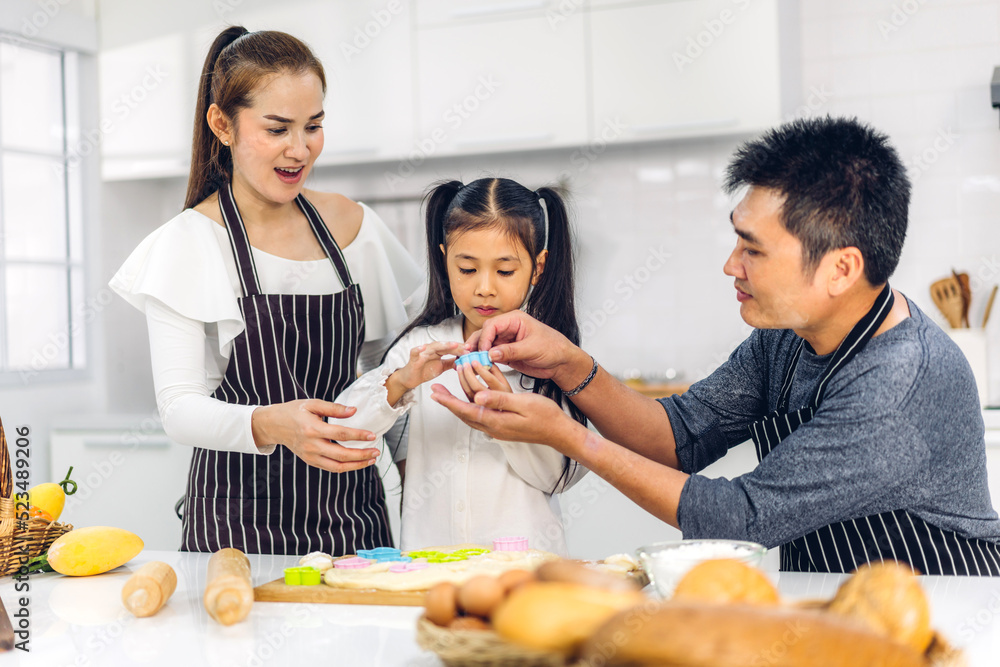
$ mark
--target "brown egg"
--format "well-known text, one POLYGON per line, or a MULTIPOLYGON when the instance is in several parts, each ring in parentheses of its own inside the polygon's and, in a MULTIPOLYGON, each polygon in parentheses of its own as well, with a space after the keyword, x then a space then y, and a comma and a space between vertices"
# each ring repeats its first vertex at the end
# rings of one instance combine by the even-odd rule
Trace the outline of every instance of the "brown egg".
POLYGON ((441 582, 429 589, 424 599, 425 613, 428 620, 442 627, 447 627, 455 619, 457 612, 457 587, 449 582, 441 582))
POLYGON ((498 577, 498 581, 504 589, 506 595, 521 585, 536 580, 534 573, 526 570, 519 569, 515 569, 504 572, 498 577))
POLYGON ((449 629, 456 630, 469 630, 476 631, 489 630, 492 628, 482 619, 475 616, 456 617, 449 626, 449 629))
POLYGON ((458 605, 468 614, 488 618, 494 609, 503 599, 505 590, 497 578, 486 575, 480 575, 467 580, 458 590, 458 605))

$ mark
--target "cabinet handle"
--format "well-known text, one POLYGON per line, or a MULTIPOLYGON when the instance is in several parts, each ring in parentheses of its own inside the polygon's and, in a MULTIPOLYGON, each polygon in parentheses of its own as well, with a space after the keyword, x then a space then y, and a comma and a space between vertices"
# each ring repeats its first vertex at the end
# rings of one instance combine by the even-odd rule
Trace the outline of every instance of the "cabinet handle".
POLYGON ((457 138, 454 144, 464 147, 472 147, 501 146, 513 144, 528 143, 551 143, 555 138, 554 134, 550 132, 540 133, 494 137, 485 137, 457 138))
POLYGON ((133 437, 134 436, 124 437, 117 439, 83 439, 83 446, 89 448, 102 449, 139 447, 140 448, 166 448, 170 447, 172 443, 169 439, 163 438, 151 438, 133 437))
POLYGON ((548 0, 523 0, 521 1, 490 5, 467 7, 456 9, 451 12, 452 19, 477 17, 482 16, 503 14, 542 9, 548 4, 548 0))
POLYGON ((636 134, 656 134, 677 131, 721 128, 739 125, 739 120, 736 118, 719 118, 715 119, 670 123, 650 124, 633 126, 633 132, 636 134))

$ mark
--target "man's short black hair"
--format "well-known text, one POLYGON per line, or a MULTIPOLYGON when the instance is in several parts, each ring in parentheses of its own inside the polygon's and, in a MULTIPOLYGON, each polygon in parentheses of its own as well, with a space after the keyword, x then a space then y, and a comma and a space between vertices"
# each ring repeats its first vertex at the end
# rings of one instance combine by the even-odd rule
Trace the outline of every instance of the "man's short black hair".
POLYGON ((739 147, 728 168, 723 188, 730 194, 745 185, 769 188, 786 197, 781 212, 781 222, 803 245, 803 263, 807 273, 814 272, 822 257, 831 250, 857 246, 863 258, 865 275, 870 285, 879 286, 886 282, 897 266, 907 229, 910 184, 904 165, 886 135, 853 118, 827 117, 798 119, 775 128, 739 147))

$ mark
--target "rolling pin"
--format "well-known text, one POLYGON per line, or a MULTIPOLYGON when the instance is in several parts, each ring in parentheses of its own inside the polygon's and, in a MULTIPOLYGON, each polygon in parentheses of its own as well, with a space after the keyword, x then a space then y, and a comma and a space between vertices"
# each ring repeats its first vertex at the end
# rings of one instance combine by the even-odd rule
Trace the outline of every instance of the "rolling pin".
POLYGON ((242 551, 232 548, 224 548, 214 553, 209 560, 206 586, 203 599, 204 606, 210 615, 220 624, 228 626, 243 620, 248 614, 252 606, 254 596, 251 580, 249 560, 242 551))
POLYGON ((166 602, 176 589, 177 579, 175 571, 167 563, 156 561, 145 564, 127 580, 122 590, 122 600, 125 608, 137 617, 146 617, 154 615, 166 602))

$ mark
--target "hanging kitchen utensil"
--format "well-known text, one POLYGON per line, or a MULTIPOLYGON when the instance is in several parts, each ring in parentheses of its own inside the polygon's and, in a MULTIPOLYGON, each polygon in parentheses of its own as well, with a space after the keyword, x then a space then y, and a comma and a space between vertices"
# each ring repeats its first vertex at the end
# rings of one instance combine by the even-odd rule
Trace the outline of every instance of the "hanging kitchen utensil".
POLYGON ((962 323, 963 301, 960 282, 954 275, 934 282, 930 287, 931 296, 935 304, 948 321, 951 328, 960 328, 962 323))
POLYGON ((998 285, 994 285, 992 289, 986 305, 983 317, 982 324, 982 328, 985 329, 990 316, 992 307, 998 290, 998 285))
POLYGON ((965 328, 970 328, 970 323, 968 317, 969 310, 971 303, 971 289, 969 277, 967 273, 957 273, 953 268, 952 275, 958 280, 960 287, 960 291, 962 298, 962 311, 961 326, 965 328))

